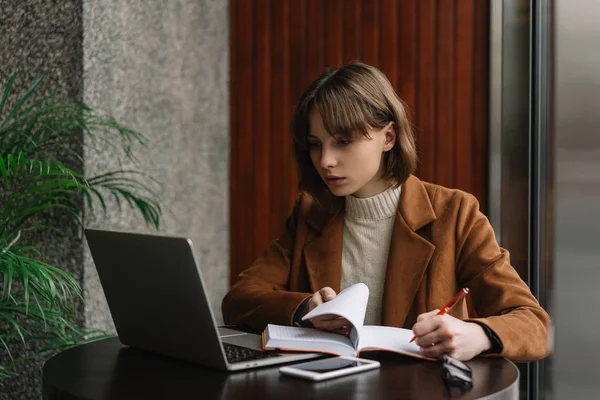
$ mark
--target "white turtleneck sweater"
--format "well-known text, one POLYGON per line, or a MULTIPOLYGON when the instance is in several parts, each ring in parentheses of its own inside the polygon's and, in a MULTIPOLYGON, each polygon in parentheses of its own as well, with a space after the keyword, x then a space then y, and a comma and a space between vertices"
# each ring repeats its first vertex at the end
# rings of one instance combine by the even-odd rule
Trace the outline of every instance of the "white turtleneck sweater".
POLYGON ((377 195, 367 198, 346 197, 345 220, 344 225, 341 286, 342 290, 356 283, 365 283, 369 289, 369 297, 364 325, 381 325, 382 298, 390 244, 394 222, 397 211, 401 187, 389 189, 377 195))

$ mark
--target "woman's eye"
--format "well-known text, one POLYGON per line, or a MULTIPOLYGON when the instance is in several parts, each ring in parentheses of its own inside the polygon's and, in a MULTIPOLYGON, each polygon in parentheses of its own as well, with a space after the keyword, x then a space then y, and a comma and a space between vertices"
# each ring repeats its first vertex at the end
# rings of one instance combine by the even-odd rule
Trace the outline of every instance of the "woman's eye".
POLYGON ((352 143, 352 140, 342 139, 340 140, 338 140, 337 143, 338 145, 342 145, 343 146, 348 145, 352 143))
POLYGON ((311 149, 315 148, 319 146, 319 143, 317 142, 308 142, 308 148, 311 149))

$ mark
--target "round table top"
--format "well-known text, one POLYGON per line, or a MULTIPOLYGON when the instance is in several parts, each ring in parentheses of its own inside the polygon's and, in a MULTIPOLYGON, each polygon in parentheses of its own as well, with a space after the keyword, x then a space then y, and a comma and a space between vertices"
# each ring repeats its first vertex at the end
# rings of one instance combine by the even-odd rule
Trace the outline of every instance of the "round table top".
POLYGON ((450 392, 442 378, 442 368, 439 363, 411 358, 390 353, 370 353, 367 357, 381 361, 380 369, 320 382, 313 382, 280 375, 277 366, 267 367, 238 372, 217 371, 203 366, 127 347, 121 344, 117 338, 111 338, 72 348, 56 355, 46 362, 43 369, 43 399, 197 399, 201 398, 212 399, 311 399, 320 398, 371 399, 384 398, 407 399, 470 399, 485 398, 518 399, 519 371, 514 364, 503 358, 480 358, 466 362, 473 370, 473 389, 463 393, 450 392))

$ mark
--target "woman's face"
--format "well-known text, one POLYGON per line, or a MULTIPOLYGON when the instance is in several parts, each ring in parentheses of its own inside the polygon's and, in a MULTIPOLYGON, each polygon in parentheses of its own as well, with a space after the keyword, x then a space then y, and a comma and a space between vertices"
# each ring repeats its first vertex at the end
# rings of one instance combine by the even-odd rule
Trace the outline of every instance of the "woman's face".
POLYGON ((312 162, 319 174, 333 194, 337 196, 353 195, 360 198, 365 198, 373 196, 385 190, 392 182, 382 179, 384 170, 383 163, 383 153, 393 148, 396 138, 392 122, 382 129, 369 130, 370 139, 361 135, 354 139, 347 139, 336 135, 332 136, 326 131, 320 113, 314 109, 309 116, 309 130, 308 143, 312 162))

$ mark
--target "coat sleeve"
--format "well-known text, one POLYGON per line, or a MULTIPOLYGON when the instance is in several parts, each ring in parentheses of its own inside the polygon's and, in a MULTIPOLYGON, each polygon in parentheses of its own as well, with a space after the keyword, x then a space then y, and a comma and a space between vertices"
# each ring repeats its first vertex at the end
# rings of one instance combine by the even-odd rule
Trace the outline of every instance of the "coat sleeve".
POLYGON ((515 361, 530 361, 544 358, 549 354, 548 337, 550 318, 532 294, 529 288, 510 264, 509 252, 498 245, 492 228, 488 220, 479 210, 479 204, 473 196, 469 195, 464 197, 460 207, 457 222, 457 244, 458 248, 457 275, 460 286, 469 288, 477 317, 469 320, 488 326, 497 336, 504 346, 501 355, 515 361))
POLYGON ((240 273, 237 281, 225 296, 222 302, 222 311, 225 324, 262 330, 269 324, 288 325, 293 324, 293 317, 297 309, 306 298, 312 295, 312 293, 295 292, 289 291, 291 261, 297 233, 299 215, 306 206, 308 199, 300 195, 292 213, 287 220, 280 238, 271 242, 259 258, 247 269, 240 273))

